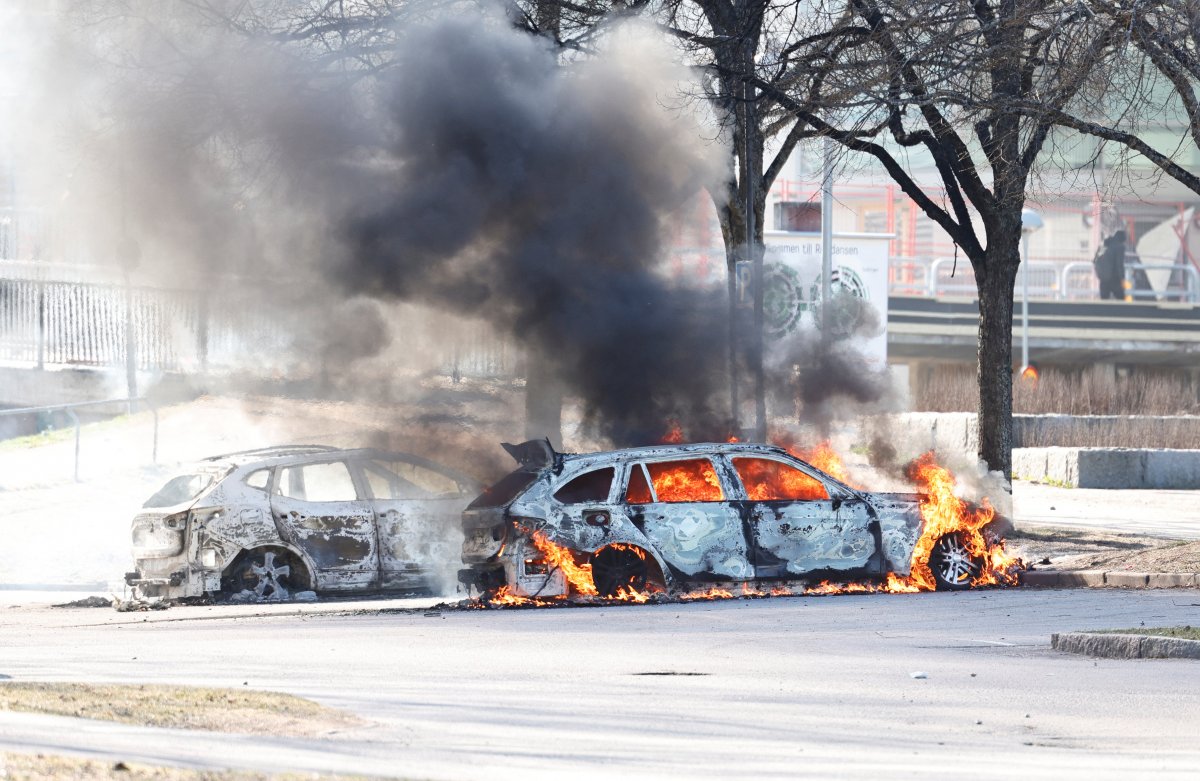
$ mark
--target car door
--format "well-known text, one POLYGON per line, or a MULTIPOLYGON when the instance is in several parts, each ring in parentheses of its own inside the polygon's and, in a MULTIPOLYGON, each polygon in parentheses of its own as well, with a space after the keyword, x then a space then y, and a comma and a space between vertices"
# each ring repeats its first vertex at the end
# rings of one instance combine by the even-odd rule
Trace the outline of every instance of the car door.
POLYGON ((367 488, 378 531, 381 586, 386 589, 409 589, 441 585, 434 582, 443 575, 452 583, 453 575, 445 564, 458 562, 462 545, 461 516, 472 494, 466 493, 456 477, 427 464, 405 459, 398 453, 353 462, 367 488))
POLYGON ((745 528, 739 513, 728 501, 729 486, 707 456, 640 461, 629 464, 624 500, 631 519, 657 547, 661 556, 676 572, 677 577, 694 580, 748 580, 754 576, 745 528))
POLYGON ((754 564, 757 577, 764 579, 796 577, 816 573, 866 569, 877 549, 877 540, 865 502, 839 494, 831 498, 829 486, 816 476, 780 459, 755 455, 751 456, 732 456, 730 460, 748 500, 749 520, 753 538, 754 564))
POLYGON ((378 582, 379 566, 375 518, 369 502, 360 496, 347 463, 339 460, 279 467, 271 502, 272 512, 282 538, 305 551, 314 564, 317 587, 322 590, 356 590, 375 586, 378 582))

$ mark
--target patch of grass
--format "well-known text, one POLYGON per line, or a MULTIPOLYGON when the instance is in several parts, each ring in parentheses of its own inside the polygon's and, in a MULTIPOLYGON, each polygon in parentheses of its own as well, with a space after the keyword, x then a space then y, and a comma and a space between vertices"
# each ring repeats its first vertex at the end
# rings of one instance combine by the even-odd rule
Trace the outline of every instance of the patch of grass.
MULTIPOLYGON (((67 423, 64 425, 34 434, 0 440, 0 450, 16 450, 39 447, 72 440, 76 434, 73 424, 67 423)), ((93 432, 114 428, 131 421, 131 415, 119 415, 108 419, 97 421, 81 423, 81 438, 93 432)))
POLYGON ((35 755, 0 753, 0 779, 7 781, 57 781, 61 779, 74 779, 80 781, 272 781, 345 781, 372 778, 367 776, 333 775, 302 773, 264 773, 230 770, 195 770, 183 768, 145 765, 138 763, 115 762, 40 754, 35 755))
POLYGON ((1101 634, 1119 634, 1140 635, 1177 638, 1193 640, 1200 640, 1200 627, 1183 626, 1183 627, 1138 628, 1122 629, 1099 630, 1095 633, 1101 634))
POLYGON ((354 716, 299 697, 275 692, 162 685, 105 685, 73 683, 6 682, 0 685, 0 709, 90 718, 146 726, 192 729, 249 734, 319 736, 363 725, 363 721, 354 716))

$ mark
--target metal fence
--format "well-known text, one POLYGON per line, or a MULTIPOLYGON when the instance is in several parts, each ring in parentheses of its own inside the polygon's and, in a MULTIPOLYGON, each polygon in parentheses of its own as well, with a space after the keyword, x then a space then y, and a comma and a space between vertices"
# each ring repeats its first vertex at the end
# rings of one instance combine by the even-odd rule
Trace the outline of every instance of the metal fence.
MULTIPOLYGON (((261 376, 314 368, 319 362, 320 327, 313 305, 285 290, 235 286, 220 290, 176 290, 92 282, 52 281, 20 276, 0 279, 0 362, 31 367, 127 367, 127 349, 132 346, 138 370, 193 372, 245 371, 261 376)), ((523 370, 519 349, 492 328, 443 313, 408 309, 388 314, 400 354, 446 374, 461 377, 513 377, 523 370)))
MULTIPOLYGON (((974 273, 969 261, 964 258, 915 258, 893 257, 889 269, 889 291, 891 295, 930 296, 975 296, 976 292, 974 273)), ((1126 263, 1126 296, 1132 300, 1155 300, 1200 303, 1200 273, 1192 266, 1178 264, 1168 259, 1146 258, 1143 263, 1126 263)), ((1083 261, 1033 261, 1028 266, 1030 300, 1083 300, 1099 298, 1099 289, 1092 262, 1083 261)), ((1021 282, 1018 276, 1017 295, 1021 296, 1021 282)))

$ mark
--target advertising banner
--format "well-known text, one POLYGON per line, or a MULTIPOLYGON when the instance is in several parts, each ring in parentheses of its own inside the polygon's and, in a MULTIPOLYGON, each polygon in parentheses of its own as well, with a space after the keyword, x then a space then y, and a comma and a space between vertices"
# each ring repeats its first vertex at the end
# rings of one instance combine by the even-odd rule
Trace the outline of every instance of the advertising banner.
MULTIPOLYGON (((867 234, 834 234, 831 285, 834 306, 830 311, 831 336, 836 339, 854 339, 856 347, 875 369, 884 368, 887 360, 887 306, 889 249, 890 236, 867 234)), ((765 236, 764 275, 764 311, 767 343, 806 329, 818 333, 821 325, 822 263, 822 242, 819 233, 766 232, 765 236)))

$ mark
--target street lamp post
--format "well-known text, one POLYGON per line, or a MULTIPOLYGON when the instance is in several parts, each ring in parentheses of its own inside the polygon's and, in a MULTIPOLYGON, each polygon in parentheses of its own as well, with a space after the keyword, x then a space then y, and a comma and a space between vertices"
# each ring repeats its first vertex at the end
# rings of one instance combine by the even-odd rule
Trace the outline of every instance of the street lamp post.
POLYGON ((1031 208, 1024 208, 1021 215, 1022 223, 1022 334, 1022 375, 1029 366, 1029 334, 1028 313, 1029 291, 1028 274, 1030 261, 1029 246, 1029 239, 1032 234, 1043 227, 1044 223, 1039 213, 1031 208))

